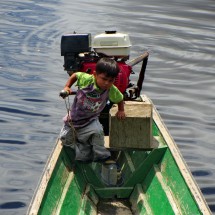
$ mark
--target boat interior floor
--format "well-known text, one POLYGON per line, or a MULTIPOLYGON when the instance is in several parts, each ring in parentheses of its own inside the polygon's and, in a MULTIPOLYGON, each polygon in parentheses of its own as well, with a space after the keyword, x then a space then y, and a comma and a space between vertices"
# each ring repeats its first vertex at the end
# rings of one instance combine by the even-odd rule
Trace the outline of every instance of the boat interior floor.
POLYGON ((117 215, 123 214, 124 215, 131 215, 133 214, 130 207, 131 207, 129 200, 119 199, 115 200, 100 200, 97 207, 97 214, 100 215, 108 215, 112 214, 117 215))

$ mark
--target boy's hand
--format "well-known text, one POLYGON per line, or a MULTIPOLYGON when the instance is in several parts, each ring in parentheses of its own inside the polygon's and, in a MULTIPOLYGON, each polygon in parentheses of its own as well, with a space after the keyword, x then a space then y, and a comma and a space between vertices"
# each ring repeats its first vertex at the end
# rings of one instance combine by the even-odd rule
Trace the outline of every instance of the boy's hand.
POLYGON ((72 94, 72 92, 71 88, 67 87, 64 87, 64 91, 67 91, 69 93, 67 94, 72 94))
POLYGON ((72 94, 72 92, 69 88, 69 90, 64 88, 64 90, 62 90, 59 94, 59 96, 63 98, 64 99, 68 96, 72 94))
POLYGON ((125 112, 123 111, 118 110, 116 114, 116 117, 120 120, 124 120, 126 117, 125 112))
POLYGON ((126 116, 124 110, 124 101, 123 100, 119 102, 118 105, 118 110, 116 114, 116 117, 120 120, 124 120, 126 116))

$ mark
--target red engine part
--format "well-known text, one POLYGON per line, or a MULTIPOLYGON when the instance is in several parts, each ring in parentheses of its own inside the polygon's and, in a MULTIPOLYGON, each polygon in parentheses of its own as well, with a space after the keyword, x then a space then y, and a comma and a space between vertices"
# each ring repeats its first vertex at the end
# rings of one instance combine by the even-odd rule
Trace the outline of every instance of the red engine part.
MULTIPOLYGON (((132 71, 132 70, 131 66, 128 65, 124 62, 118 62, 118 63, 120 70, 120 71, 114 83, 114 84, 120 91, 120 92, 124 93, 129 83, 129 78, 132 71)), ((81 70, 79 71, 85 72, 91 74, 95 71, 96 66, 96 62, 84 62, 82 65, 81 70)))

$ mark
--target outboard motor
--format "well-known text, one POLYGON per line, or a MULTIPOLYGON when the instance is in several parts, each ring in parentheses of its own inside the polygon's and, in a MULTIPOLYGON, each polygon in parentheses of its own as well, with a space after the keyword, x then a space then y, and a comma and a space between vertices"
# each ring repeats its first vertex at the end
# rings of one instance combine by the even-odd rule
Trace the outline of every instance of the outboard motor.
POLYGON ((67 72, 70 75, 75 72, 79 71, 84 72, 91 74, 95 71, 96 64, 99 59, 103 57, 108 57, 112 58, 116 60, 120 68, 120 72, 114 84, 122 93, 124 93, 129 84, 129 78, 132 71, 131 66, 127 65, 125 61, 129 59, 131 43, 128 35, 123 33, 118 33, 115 31, 107 31, 101 34, 95 35, 91 42, 91 34, 71 34, 63 35, 61 39, 61 56, 64 56, 64 68, 67 72))
POLYGON ((102 54, 106 56, 113 57, 116 59, 120 59, 124 61, 125 61, 128 59, 129 59, 131 44, 128 34, 123 33, 119 33, 115 31, 106 31, 105 33, 99 34, 94 36, 92 43, 92 47, 95 51, 97 53, 102 54))
POLYGON ((91 51, 91 34, 79 34, 73 33, 75 34, 71 34, 63 35, 61 39, 61 56, 64 56, 64 69, 67 70, 68 73, 78 71, 80 68, 80 61, 81 59, 79 55, 80 53, 89 52, 91 51))

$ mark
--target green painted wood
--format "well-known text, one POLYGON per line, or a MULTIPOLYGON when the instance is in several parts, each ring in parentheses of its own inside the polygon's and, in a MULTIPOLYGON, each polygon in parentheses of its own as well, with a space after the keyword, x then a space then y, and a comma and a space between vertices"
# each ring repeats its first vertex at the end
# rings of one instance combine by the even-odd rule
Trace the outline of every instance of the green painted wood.
MULTIPOLYGON (((82 202, 79 213, 77 214, 80 215, 97 215, 97 209, 96 205, 94 205, 92 201, 86 196, 84 196, 82 202)), ((74 212, 73 215, 75 215, 74 212)))
POLYGON ((142 186, 141 184, 137 184, 134 189, 129 199, 130 202, 132 206, 132 210, 134 214, 143 215, 147 215, 145 214, 151 215, 151 211, 147 212, 147 203, 148 202, 144 201, 143 194, 142 186))
POLYGON ((161 172, 163 176, 165 181, 168 185, 171 188, 172 192, 177 200, 177 204, 180 205, 180 209, 183 213, 184 214, 191 214, 189 215, 196 214, 194 215, 202 214, 199 210, 199 209, 190 192, 189 188, 186 184, 179 170, 179 169, 174 160, 169 149, 168 149, 164 156, 160 165, 161 172))
POLYGON ((174 212, 170 204, 166 195, 166 192, 163 190, 161 185, 159 181, 155 175, 155 172, 153 168, 152 168, 142 184, 143 190, 146 196, 147 202, 149 204, 153 215, 174 215, 174 212))
POLYGON ((76 169, 75 172, 75 176, 72 182, 71 183, 66 196, 63 203, 61 210, 61 214, 73 214, 75 215, 79 213, 81 204, 82 204, 83 198, 82 200, 86 187, 87 187, 87 183, 84 177, 83 176, 82 171, 76 169))
POLYGON ((160 136, 160 132, 159 129, 154 121, 153 120, 152 127, 152 135, 155 136, 160 136))
POLYGON ((89 184, 88 184, 85 192, 86 194, 92 202, 96 205, 98 204, 99 200, 99 199, 96 193, 95 192, 95 191, 91 185, 89 184))
POLYGON ((120 155, 117 162, 119 162, 117 163, 121 166, 121 170, 123 174, 123 178, 127 178, 131 176, 129 175, 132 175, 135 170, 135 167, 132 161, 130 156, 127 151, 121 151, 120 155))
POLYGON ((163 148, 159 148, 152 150, 146 159, 141 161, 140 159, 140 163, 138 167, 139 168, 136 168, 132 175, 126 177, 124 183, 124 187, 134 186, 137 184, 142 182, 145 178, 149 171, 152 167, 153 165, 158 163, 160 161, 166 150, 166 147, 161 147, 163 148))
POLYGON ((139 164, 140 166, 140 161, 145 160, 148 156, 149 152, 145 151, 128 151, 128 153, 132 161, 134 166, 136 167, 134 168, 138 168, 139 164))
POLYGON ((84 181, 79 178, 75 178, 71 184, 70 188, 64 201, 60 212, 61 215, 71 215, 69 214, 76 215, 82 215, 80 214, 87 215, 96 215, 97 213, 97 208, 96 206, 99 200, 94 190, 90 185, 86 185, 84 181))
POLYGON ((97 193, 98 197, 103 199, 108 198, 129 198, 130 195, 133 190, 133 187, 107 187, 105 188, 95 188, 95 192, 97 193))
POLYGON ((70 188, 67 193, 66 197, 61 208, 61 213, 59 214, 74 214, 74 215, 78 214, 80 209, 80 205, 82 204, 82 193, 80 189, 77 185, 75 181, 74 180, 71 184, 70 188))
POLYGON ((49 182, 45 193, 41 205, 40 209, 38 213, 39 214, 43 215, 52 214, 57 208, 58 203, 61 197, 62 192, 65 184, 67 180, 69 173, 69 164, 64 151, 62 151, 57 162, 54 170, 49 182))
POLYGON ((105 187, 105 184, 102 182, 101 177, 101 165, 100 163, 96 163, 84 164, 77 162, 76 165, 77 171, 81 171, 82 173, 82 177, 84 177, 86 181, 94 187, 105 187))

